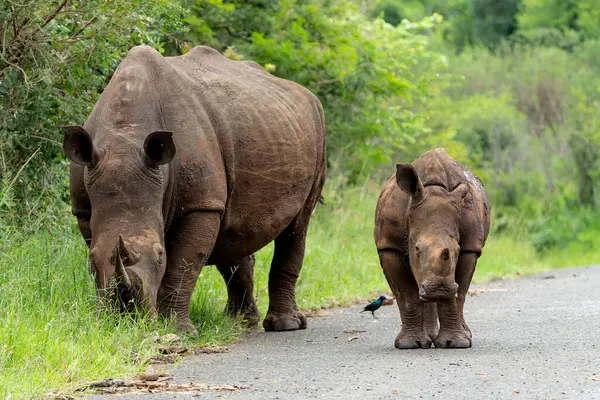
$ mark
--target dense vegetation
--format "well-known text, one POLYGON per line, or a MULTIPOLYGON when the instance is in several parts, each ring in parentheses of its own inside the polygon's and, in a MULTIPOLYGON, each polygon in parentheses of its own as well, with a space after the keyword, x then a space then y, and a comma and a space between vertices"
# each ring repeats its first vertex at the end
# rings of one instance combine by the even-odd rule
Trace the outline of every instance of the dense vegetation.
MULTIPOLYGON (((140 367, 129 361, 131 351, 144 355, 152 352, 151 333, 168 330, 168 322, 135 322, 98 312, 95 307, 94 290, 86 269, 86 251, 69 214, 67 163, 61 151, 60 124, 82 123, 117 65, 133 44, 149 44, 167 55, 183 54, 198 43, 215 47, 232 59, 254 59, 274 74, 298 82, 311 89, 321 100, 326 110, 330 175, 325 194, 327 205, 318 209, 310 230, 306 261, 299 285, 299 303, 304 307, 342 304, 386 289, 371 239, 373 211, 380 184, 391 174, 395 161, 410 161, 428 148, 443 147, 483 178, 493 206, 493 230, 475 279, 522 274, 549 268, 596 262, 600 213, 595 209, 600 198, 600 49, 600 9, 594 0, 379 0, 135 0, 75 0, 15 2, 0 0, 0 290, 0 395, 28 396, 96 377, 132 372, 140 367)), ((214 270, 208 268, 197 289, 193 313, 204 343, 221 343, 235 337, 240 327, 220 314, 224 288, 214 270)), ((266 280, 271 247, 260 252, 256 289, 260 308, 265 312, 266 280)))

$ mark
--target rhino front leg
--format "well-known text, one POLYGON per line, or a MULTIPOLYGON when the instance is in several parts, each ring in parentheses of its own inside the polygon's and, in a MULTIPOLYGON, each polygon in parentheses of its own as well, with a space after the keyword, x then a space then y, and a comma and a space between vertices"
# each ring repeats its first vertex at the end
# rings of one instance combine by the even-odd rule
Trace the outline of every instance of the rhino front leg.
POLYGON ((433 302, 428 302, 423 304, 424 320, 424 328, 428 335, 433 340, 437 337, 439 332, 438 317, 437 303, 433 302))
POLYGON ((228 292, 228 300, 226 308, 226 312, 233 316, 242 315, 244 319, 252 326, 257 325, 260 319, 260 314, 255 302, 253 295, 254 284, 253 279, 255 259, 255 255, 251 255, 234 264, 228 264, 216 265, 219 271, 223 277, 226 283, 228 292))
MULTIPOLYGON (((402 327, 401 331, 397 336, 395 340, 395 347, 401 349, 427 348, 431 347, 433 338, 429 334, 427 330, 431 328, 427 322, 435 318, 435 315, 428 315, 427 312, 431 308, 426 306, 419 300, 418 287, 407 262, 403 262, 402 258, 398 252, 393 250, 379 250, 379 256, 381 265, 385 276, 391 289, 393 292, 401 315, 402 327)), ((436 320, 434 329, 438 329, 436 320)))
POLYGON ((446 348, 470 348, 472 343, 471 339, 472 335, 470 330, 465 321, 463 311, 465 300, 476 266, 478 256, 474 253, 462 253, 459 257, 456 269, 455 278, 456 282, 459 286, 456 301, 449 303, 438 303, 438 309, 440 324, 440 330, 435 342, 435 347, 446 348))
POLYGON ((158 301, 159 313, 163 316, 168 317, 175 316, 178 328, 192 335, 197 336, 197 331, 191 322, 189 315, 190 302, 200 271, 208 259, 216 241, 220 225, 220 214, 215 212, 194 212, 186 216, 172 229, 167 239, 168 246, 167 267, 158 294, 158 301))

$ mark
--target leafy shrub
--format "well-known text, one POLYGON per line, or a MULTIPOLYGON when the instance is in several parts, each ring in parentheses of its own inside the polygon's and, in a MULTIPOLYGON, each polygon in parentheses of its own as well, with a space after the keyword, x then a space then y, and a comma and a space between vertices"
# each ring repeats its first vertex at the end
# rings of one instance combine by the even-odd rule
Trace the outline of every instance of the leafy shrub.
POLYGON ((114 69, 132 45, 146 43, 161 49, 164 33, 182 28, 181 19, 182 8, 173 3, 162 0, 144 0, 130 2, 95 0, 82 3, 65 1, 57 2, 35 0, 23 2, 0 2, 0 23, 2 56, 0 62, 0 149, 3 163, 3 176, 14 175, 21 166, 26 165, 11 189, 17 199, 34 198, 45 190, 46 174, 54 175, 57 170, 53 165, 60 157, 62 138, 57 126, 72 123, 82 123, 114 69))

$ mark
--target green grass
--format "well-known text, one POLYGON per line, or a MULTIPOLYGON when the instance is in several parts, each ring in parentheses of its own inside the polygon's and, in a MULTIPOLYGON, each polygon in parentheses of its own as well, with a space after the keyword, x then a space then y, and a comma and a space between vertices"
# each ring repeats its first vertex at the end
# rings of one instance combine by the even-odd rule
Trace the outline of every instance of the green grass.
MULTIPOLYGON (((54 391, 67 391, 86 381, 109 377, 126 377, 136 373, 145 367, 132 361, 131 353, 147 356, 154 353, 156 344, 150 339, 155 335, 169 332, 172 328, 167 322, 151 321, 107 314, 97 310, 93 283, 87 272, 86 249, 75 228, 58 230, 51 234, 44 230, 32 235, 4 228, 0 230, 0 377, 0 398, 28 398, 54 391)), ((298 302, 301 308, 326 307, 349 304, 358 298, 365 299, 390 292, 380 268, 372 237, 374 209, 379 190, 378 185, 371 184, 341 191, 332 178, 325 189, 326 206, 319 206, 311 223, 304 266, 297 287, 298 302)), ((525 239, 517 239, 491 234, 474 277, 476 282, 502 277, 513 277, 539 272, 547 269, 600 263, 600 257, 589 242, 574 242, 565 248, 552 250, 543 257, 536 254, 532 245, 525 239)), ((226 297, 226 288, 216 268, 206 266, 197 285, 192 308, 192 317, 199 330, 201 344, 219 345, 236 339, 244 329, 235 321, 222 315, 226 297)), ((257 254, 255 294, 262 314, 266 313, 268 305, 267 279, 274 248, 269 246, 257 254)))
MULTIPOLYGON (((150 338, 173 330, 167 321, 150 321, 144 318, 124 317, 97 311, 94 285, 87 271, 85 246, 75 230, 56 236, 41 232, 35 236, 24 237, 14 232, 0 235, 0 356, 0 398, 27 398, 43 395, 53 390, 70 390, 85 381, 108 377, 125 377, 140 371, 143 367, 132 360, 132 352, 143 358, 155 353, 156 343, 150 338)), ((221 305, 208 299, 194 303, 194 317, 202 321, 200 342, 204 344, 218 344, 235 339, 242 329, 233 319, 223 317, 221 305)))

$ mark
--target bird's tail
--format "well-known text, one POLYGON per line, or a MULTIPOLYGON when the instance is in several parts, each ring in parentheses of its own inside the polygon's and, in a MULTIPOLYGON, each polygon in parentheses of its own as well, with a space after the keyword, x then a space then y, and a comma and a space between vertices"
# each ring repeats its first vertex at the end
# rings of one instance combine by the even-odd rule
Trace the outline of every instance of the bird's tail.
POLYGON ((361 313, 366 311, 368 310, 364 309, 363 310, 358 313, 361 313))

